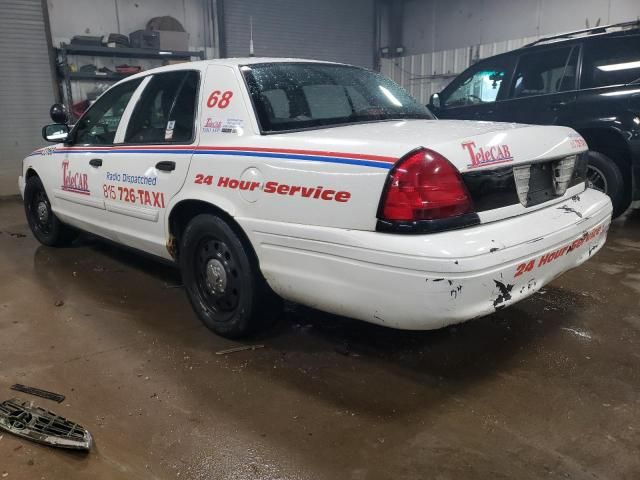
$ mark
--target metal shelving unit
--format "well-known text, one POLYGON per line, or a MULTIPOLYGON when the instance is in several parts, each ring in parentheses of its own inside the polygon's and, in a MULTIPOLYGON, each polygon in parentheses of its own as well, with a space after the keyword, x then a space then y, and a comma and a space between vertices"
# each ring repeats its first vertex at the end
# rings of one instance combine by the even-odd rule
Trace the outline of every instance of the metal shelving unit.
POLYGON ((139 48, 94 46, 86 45, 72 45, 63 43, 56 51, 60 61, 61 69, 61 78, 63 85, 68 112, 72 115, 71 107, 73 103, 71 88, 71 81, 109 81, 116 82, 130 75, 116 72, 100 73, 71 72, 69 68, 68 57, 72 55, 113 58, 152 59, 162 60, 169 59, 189 60, 192 58, 205 59, 205 51, 170 51, 139 48))

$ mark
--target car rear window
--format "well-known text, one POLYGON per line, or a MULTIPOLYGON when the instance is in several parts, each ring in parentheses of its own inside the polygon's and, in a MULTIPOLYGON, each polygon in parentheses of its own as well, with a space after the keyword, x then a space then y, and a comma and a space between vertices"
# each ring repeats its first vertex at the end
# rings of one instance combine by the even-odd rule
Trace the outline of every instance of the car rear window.
POLYGON ((640 80, 640 35, 635 35, 616 38, 604 38, 588 42, 585 50, 582 80, 582 88, 591 88, 632 83, 640 80))
POLYGON ((420 118, 429 119, 434 118, 425 106, 420 104, 394 82, 376 73, 357 67, 318 63, 276 63, 243 66, 241 70, 246 79, 256 112, 263 132, 275 132, 383 120, 420 118))

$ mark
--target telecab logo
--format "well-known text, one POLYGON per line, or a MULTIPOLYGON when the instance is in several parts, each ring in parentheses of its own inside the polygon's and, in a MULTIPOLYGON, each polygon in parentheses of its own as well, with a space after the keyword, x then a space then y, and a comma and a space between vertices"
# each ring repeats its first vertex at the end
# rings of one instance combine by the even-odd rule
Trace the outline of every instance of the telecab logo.
POLYGON ((89 195, 90 191, 88 187, 88 175, 86 174, 74 172, 69 169, 69 163, 66 159, 62 164, 63 174, 63 181, 62 190, 80 194, 89 195))
POLYGON ((514 160, 509 148, 508 145, 496 145, 488 147, 483 147, 477 148, 474 141, 468 141, 461 144, 463 149, 466 150, 469 155, 471 163, 466 166, 469 168, 476 168, 487 165, 491 165, 510 162, 514 160))

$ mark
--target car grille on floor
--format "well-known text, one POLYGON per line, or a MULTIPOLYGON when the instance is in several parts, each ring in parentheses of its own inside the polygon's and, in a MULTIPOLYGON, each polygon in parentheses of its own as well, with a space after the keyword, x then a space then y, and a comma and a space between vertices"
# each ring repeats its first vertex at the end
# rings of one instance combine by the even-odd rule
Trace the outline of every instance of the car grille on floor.
POLYGON ((21 437, 29 439, 39 443, 62 448, 81 450, 87 450, 91 449, 92 439, 91 434, 83 427, 56 414, 35 406, 30 402, 22 401, 17 398, 0 403, 0 429, 21 437))

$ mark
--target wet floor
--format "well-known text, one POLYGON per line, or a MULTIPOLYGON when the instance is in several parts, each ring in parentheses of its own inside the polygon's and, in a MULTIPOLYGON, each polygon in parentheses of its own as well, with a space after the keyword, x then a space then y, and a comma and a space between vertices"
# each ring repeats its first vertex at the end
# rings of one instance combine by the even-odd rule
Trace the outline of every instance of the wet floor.
POLYGON ((640 470, 640 210, 613 223, 607 246, 585 265, 562 276, 533 297, 493 315, 455 327, 424 333, 393 331, 288 304, 280 323, 272 330, 248 343, 264 344, 266 348, 223 355, 215 352, 238 345, 206 331, 192 313, 174 269, 89 238, 68 249, 41 247, 29 233, 18 200, 0 201, 0 400, 12 397, 11 384, 21 383, 66 394, 63 404, 32 397, 37 403, 84 425, 94 434, 95 446, 89 455, 64 452, 29 443, 6 434, 0 437, 0 479, 21 479, 448 479, 507 478, 638 479, 640 470))

